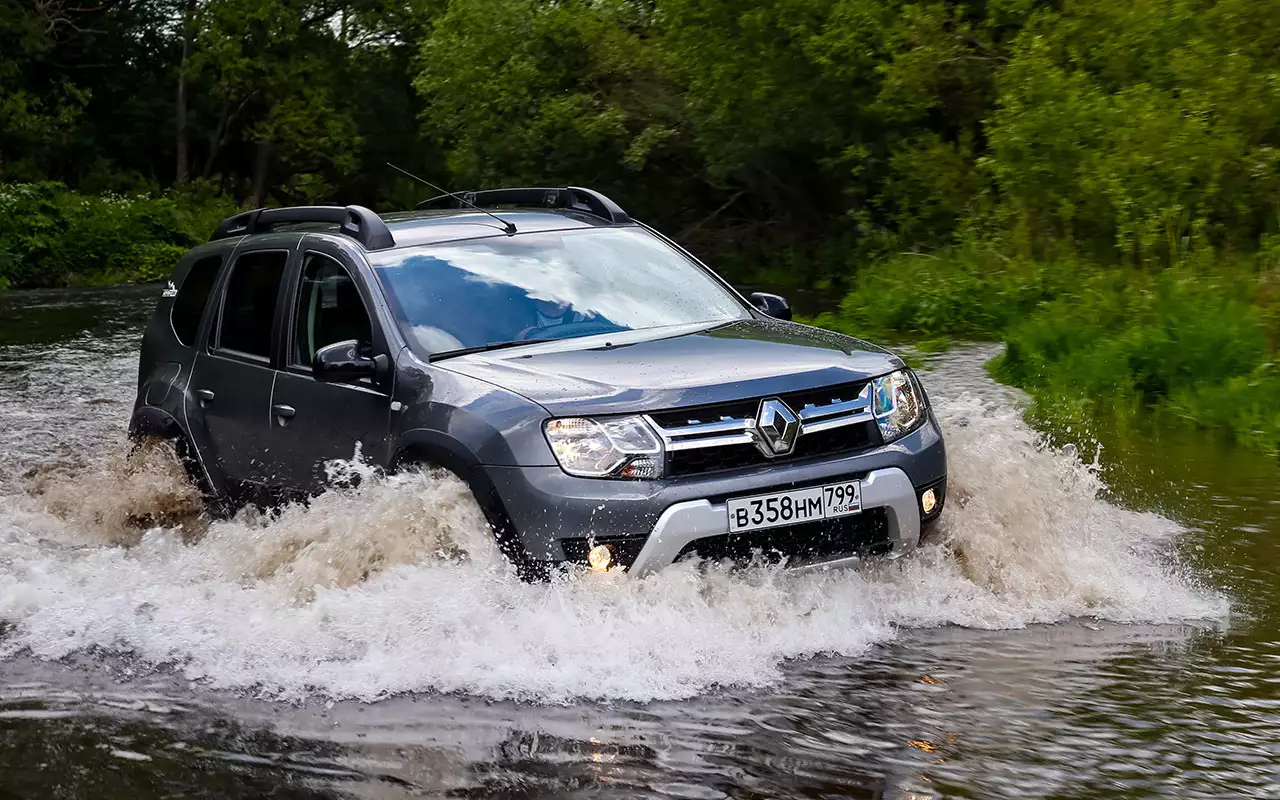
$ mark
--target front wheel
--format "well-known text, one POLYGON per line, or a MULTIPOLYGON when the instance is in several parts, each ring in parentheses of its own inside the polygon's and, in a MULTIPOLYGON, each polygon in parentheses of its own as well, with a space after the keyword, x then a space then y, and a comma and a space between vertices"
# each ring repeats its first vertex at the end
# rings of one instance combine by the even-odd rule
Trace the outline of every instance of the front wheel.
MULTIPOLYGON (((399 473, 417 473, 428 483, 434 499, 441 504, 440 512, 451 519, 438 521, 443 523, 470 518, 482 524, 491 543, 496 544, 498 553, 515 568, 517 576, 523 580, 531 582, 546 580, 550 574, 550 566, 529 556, 507 515, 495 491, 485 491, 458 473, 430 462, 416 460, 400 464, 395 471, 399 473), (471 513, 462 513, 461 505, 466 505, 471 513), (454 491, 447 490, 450 485, 455 487, 454 491)), ((454 534, 464 538, 470 531, 459 531, 454 534)))

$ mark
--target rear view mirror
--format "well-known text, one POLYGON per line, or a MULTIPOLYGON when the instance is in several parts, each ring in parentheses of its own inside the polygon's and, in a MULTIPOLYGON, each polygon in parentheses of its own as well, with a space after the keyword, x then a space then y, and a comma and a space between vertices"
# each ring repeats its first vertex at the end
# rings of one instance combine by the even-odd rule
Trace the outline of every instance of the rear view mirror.
POLYGON ((327 382, 352 382, 366 377, 373 378, 378 370, 377 361, 360 355, 358 341, 348 340, 328 345, 317 350, 312 367, 312 373, 316 380, 327 382))
POLYGON ((761 292, 755 292, 750 295, 751 303, 761 312, 776 319, 787 320, 792 320, 792 310, 787 300, 780 295, 761 292))

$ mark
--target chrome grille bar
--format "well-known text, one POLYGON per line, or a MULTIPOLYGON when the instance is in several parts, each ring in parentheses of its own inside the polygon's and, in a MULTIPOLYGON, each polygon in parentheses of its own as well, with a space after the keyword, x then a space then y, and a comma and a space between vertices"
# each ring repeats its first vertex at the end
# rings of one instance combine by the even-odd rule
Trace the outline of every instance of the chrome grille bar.
POLYGON ((800 431, 800 435, 820 432, 850 425, 869 422, 873 418, 871 413, 868 411, 863 413, 815 421, 803 422, 800 431))
MULTIPOLYGON (((756 421, 753 417, 724 417, 717 420, 670 427, 665 427, 647 414, 645 418, 663 440, 668 452, 756 443, 754 432, 756 421)), ((806 404, 802 409, 793 409, 800 420, 800 435, 817 433, 845 426, 869 422, 873 419, 871 407, 871 382, 867 381, 854 399, 822 404, 806 404)))
POLYGON ((808 405, 797 412, 802 421, 816 420, 834 416, 848 415, 863 412, 869 413, 870 407, 870 395, 869 386, 856 398, 852 400, 839 402, 821 406, 808 405))
POLYGON ((807 405, 797 413, 801 421, 800 434, 815 433, 849 425, 864 423, 871 421, 873 417, 871 407, 871 393, 872 383, 868 382, 863 387, 855 399, 823 405, 807 405))
POLYGON ((723 436, 717 436, 687 440, 666 440, 666 450, 673 451, 728 446, 740 444, 755 444, 755 439, 745 432, 737 435, 723 436))
POLYGON ((718 421, 703 423, 695 423, 685 426, 661 429, 672 438, 697 437, 713 434, 744 431, 750 427, 754 427, 754 419, 744 418, 725 418, 718 421))

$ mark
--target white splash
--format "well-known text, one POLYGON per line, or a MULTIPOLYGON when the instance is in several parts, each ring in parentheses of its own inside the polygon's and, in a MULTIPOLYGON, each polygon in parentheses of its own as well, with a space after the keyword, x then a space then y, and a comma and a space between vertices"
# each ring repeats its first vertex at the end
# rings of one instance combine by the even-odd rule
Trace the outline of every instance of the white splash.
POLYGON ((126 656, 147 665, 172 665, 190 678, 288 700, 317 695, 371 700, 402 692, 441 691, 559 703, 578 697, 647 700, 687 697, 719 685, 762 686, 779 680, 783 660, 825 653, 856 655, 892 637, 899 626, 1011 628, 1083 615, 1130 623, 1222 618, 1229 610, 1225 598, 1189 579, 1171 555, 1179 527, 1158 515, 1126 511, 1099 499, 1099 480, 1073 453, 1046 449, 1007 403, 965 396, 936 403, 949 445, 951 490, 943 520, 930 542, 908 558, 843 571, 798 575, 771 568, 736 571, 680 565, 641 580, 621 574, 577 574, 545 584, 523 584, 496 551, 478 510, 459 481, 439 474, 365 478, 357 487, 331 489, 309 506, 209 523, 182 514, 187 497, 173 484, 172 463, 139 470, 116 461, 98 469, 54 475, 24 494, 0 498, 0 599, 1 659, 23 653, 51 659, 91 649, 126 656), (138 519, 158 523, 138 536, 138 519))

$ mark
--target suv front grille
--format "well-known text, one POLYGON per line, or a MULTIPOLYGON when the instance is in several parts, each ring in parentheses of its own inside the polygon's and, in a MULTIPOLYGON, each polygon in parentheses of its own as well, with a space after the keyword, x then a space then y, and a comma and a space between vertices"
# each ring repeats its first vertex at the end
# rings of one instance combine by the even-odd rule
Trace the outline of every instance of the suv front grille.
POLYGON ((713 536, 695 540, 682 549, 676 560, 698 557, 711 560, 751 561, 757 554, 768 563, 777 563, 785 559, 788 566, 798 566, 854 556, 884 555, 892 549, 886 513, 883 508, 872 508, 859 514, 764 530, 713 536))
POLYGON ((763 398, 675 410, 651 414, 648 418, 664 441, 668 456, 667 475, 676 477, 779 463, 813 457, 848 455, 880 444, 881 440, 871 413, 870 381, 853 383, 777 395, 799 419, 799 433, 792 451, 784 455, 765 455, 757 443, 756 416, 763 398))

